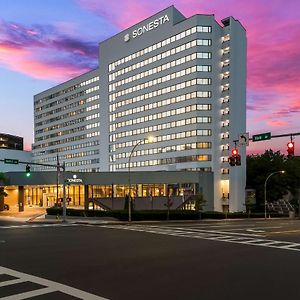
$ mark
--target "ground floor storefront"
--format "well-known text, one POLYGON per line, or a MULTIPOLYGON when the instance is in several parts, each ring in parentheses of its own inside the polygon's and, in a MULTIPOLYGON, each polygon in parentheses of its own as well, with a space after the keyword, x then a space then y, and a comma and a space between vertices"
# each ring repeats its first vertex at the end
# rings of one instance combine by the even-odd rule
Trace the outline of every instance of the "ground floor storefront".
POLYGON ((18 206, 21 212, 26 206, 33 206, 46 208, 56 205, 61 205, 63 197, 63 184, 65 181, 66 195, 66 203, 68 207, 79 208, 87 208, 91 203, 94 208, 121 209, 126 195, 130 194, 135 199, 138 207, 147 209, 163 207, 167 198, 172 198, 174 203, 174 209, 186 200, 189 195, 194 195, 199 193, 203 194, 209 208, 213 202, 213 173, 178 171, 160 171, 158 172, 132 172, 129 180, 127 172, 121 172, 81 173, 67 172, 63 175, 57 176, 57 172, 32 172, 31 177, 26 177, 24 172, 11 172, 5 173, 6 178, 5 191, 7 195, 4 202, 11 206, 18 206), (76 181, 71 179, 76 177, 76 181))

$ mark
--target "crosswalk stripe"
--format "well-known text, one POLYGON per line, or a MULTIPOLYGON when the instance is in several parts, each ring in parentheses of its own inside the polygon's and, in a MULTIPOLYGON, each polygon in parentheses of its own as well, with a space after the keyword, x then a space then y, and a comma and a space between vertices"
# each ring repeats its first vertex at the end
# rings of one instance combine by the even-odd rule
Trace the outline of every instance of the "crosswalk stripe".
POLYGON ((55 290, 49 287, 45 287, 47 288, 44 288, 32 291, 22 293, 9 296, 1 298, 1 299, 6 300, 18 300, 27 299, 29 298, 38 296, 50 293, 55 291, 55 290))
POLYGON ((72 287, 52 281, 35 276, 20 272, 7 268, 0 266, 0 274, 4 274, 12 276, 18 279, 13 280, 5 281, 5 285, 3 281, 3 286, 7 286, 22 282, 30 282, 38 284, 44 287, 27 292, 19 293, 16 289, 16 294, 1 298, 1 299, 14 300, 25 299, 54 292, 59 292, 76 297, 80 299, 91 300, 107 300, 107 299, 72 287))
POLYGON ((123 229, 127 230, 151 233, 190 238, 204 239, 209 240, 224 242, 235 243, 239 244, 264 247, 275 248, 283 250, 300 251, 300 243, 296 243, 292 242, 271 240, 268 239, 258 238, 262 236, 260 235, 221 231, 211 230, 196 229, 187 227, 183 228, 175 227, 158 226, 136 225, 125 226, 119 225, 105 225, 101 227, 112 229, 123 229))
POLYGON ((15 284, 24 282, 26 280, 20 279, 11 279, 13 280, 3 281, 5 282, 0 282, 0 287, 2 287, 15 284))

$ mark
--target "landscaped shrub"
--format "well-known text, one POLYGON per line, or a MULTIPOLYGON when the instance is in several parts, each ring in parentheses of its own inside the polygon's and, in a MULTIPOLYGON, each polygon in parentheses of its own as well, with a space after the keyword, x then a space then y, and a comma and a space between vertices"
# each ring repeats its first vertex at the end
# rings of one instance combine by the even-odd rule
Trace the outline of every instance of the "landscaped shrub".
MULTIPOLYGON (((128 211, 126 210, 105 211, 99 210, 66 209, 67 216, 82 217, 107 217, 114 218, 121 221, 128 221, 128 211)), ((167 210, 154 210, 138 211, 134 210, 132 213, 132 221, 162 221, 167 220, 167 210)), ((227 213, 220 212, 208 211, 201 213, 201 219, 227 219, 247 218, 249 217, 248 213, 242 212, 227 213)), ((194 210, 170 210, 169 220, 196 220, 200 219, 199 213, 194 210)), ((62 208, 58 207, 52 207, 47 209, 47 214, 49 215, 62 216, 62 208)), ((251 213, 250 218, 264 218, 264 213, 251 213)), ((283 215, 276 213, 270 213, 267 217, 282 217, 283 215)))

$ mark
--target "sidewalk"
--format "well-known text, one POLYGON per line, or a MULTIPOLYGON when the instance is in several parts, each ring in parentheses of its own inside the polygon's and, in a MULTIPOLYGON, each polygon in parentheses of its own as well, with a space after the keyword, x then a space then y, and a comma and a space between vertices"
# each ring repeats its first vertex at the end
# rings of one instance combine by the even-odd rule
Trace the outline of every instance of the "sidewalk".
MULTIPOLYGON (((90 224, 94 225, 115 224, 125 224, 128 222, 121 221, 113 218, 105 217, 101 218, 93 217, 81 217, 67 216, 66 218, 66 222, 72 224, 90 224)), ((54 223, 63 222, 63 220, 62 216, 55 216, 45 215, 36 218, 32 218, 29 222, 40 223, 54 223)))
POLYGON ((46 208, 34 207, 25 207, 24 211, 20 213, 17 206, 10 206, 10 208, 11 209, 0 212, 0 219, 4 220, 17 221, 23 222, 33 218, 36 218, 40 216, 45 216, 46 212, 46 208))
MULTIPOLYGON (((0 212, 0 220, 4 220, 18 222, 36 223, 43 224, 52 224, 63 223, 62 216, 50 216, 46 214, 46 209, 39 207, 30 207, 26 206, 23 212, 19 212, 17 206, 11 206, 7 212, 7 210, 0 212)), ((100 218, 94 217, 78 217, 66 216, 66 223, 73 224, 91 224, 95 225, 114 224, 125 224, 129 222, 124 221, 120 221, 116 219, 107 217, 100 218)))
MULTIPOLYGON (((261 221, 264 220, 260 218, 242 219, 213 219, 191 220, 184 220, 144 221, 133 221, 129 223, 128 221, 122 221, 109 217, 80 217, 66 216, 66 223, 72 224, 97 225, 115 225, 138 224, 144 224, 153 225, 171 223, 193 223, 197 222, 204 223, 221 222, 228 221, 226 222, 242 221, 249 221, 249 220, 253 221, 257 220, 261 221)), ((54 216, 46 215, 46 209, 38 207, 25 207, 25 211, 19 213, 17 207, 13 207, 8 211, 0 212, 0 219, 9 221, 22 222, 34 223, 43 224, 52 224, 63 223, 62 216, 54 216)), ((270 220, 275 220, 278 218, 267 219, 270 220)), ((288 218, 280 218, 284 219, 292 220, 288 218)))

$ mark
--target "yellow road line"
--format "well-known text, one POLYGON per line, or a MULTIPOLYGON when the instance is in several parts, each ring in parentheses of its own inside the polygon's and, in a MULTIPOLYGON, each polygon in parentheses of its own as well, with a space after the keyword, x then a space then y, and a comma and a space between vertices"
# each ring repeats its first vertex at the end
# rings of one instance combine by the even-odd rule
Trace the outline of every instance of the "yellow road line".
POLYGON ((295 233, 299 233, 300 231, 300 229, 296 230, 292 230, 280 231, 272 231, 264 233, 267 235, 270 234, 280 234, 295 233))

